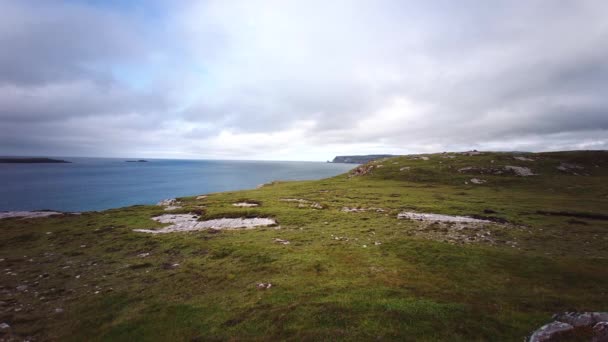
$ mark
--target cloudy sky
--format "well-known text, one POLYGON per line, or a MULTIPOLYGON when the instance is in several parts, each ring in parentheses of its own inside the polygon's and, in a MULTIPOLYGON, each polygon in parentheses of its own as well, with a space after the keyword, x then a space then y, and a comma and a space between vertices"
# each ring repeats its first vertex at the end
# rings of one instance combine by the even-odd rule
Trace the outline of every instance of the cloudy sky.
POLYGON ((175 1, 166 0, 108 1, 0 0, 0 155, 26 155, 299 160, 325 160, 341 154, 393 153, 397 154, 465 150, 523 150, 608 149, 608 2, 602 0, 454 1, 361 0, 175 1))

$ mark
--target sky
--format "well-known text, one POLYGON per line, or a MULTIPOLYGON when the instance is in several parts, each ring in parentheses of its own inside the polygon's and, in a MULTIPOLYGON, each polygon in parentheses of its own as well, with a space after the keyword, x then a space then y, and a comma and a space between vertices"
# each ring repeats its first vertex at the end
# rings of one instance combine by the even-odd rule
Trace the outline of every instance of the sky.
POLYGON ((608 148, 608 2, 601 0, 530 0, 526 1, 448 0, 411 1, 405 0, 264 0, 178 0, 108 0, 0 0, 0 155, 125 157, 206 159, 326 160, 338 155, 383 153, 400 154, 472 150, 540 151, 608 148))

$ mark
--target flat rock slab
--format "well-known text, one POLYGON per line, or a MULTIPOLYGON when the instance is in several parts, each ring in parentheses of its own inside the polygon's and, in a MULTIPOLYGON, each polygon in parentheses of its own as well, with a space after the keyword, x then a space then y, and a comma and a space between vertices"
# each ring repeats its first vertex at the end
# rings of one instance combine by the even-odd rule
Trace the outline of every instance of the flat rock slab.
POLYGON ((234 203, 231 205, 238 207, 258 207, 259 205, 258 203, 242 202, 237 202, 239 203, 234 203))
POLYGON ((442 222, 465 223, 493 223, 488 220, 477 219, 469 217, 463 216, 455 216, 438 214, 428 213, 403 212, 398 214, 398 219, 406 219, 422 221, 442 222))
POLYGON ((0 219, 20 217, 21 218, 39 218, 51 216, 55 215, 59 215, 64 214, 60 212, 48 211, 9 211, 7 212, 0 212, 0 219))
POLYGON ((264 226, 268 226, 278 224, 274 219, 266 218, 224 218, 202 221, 198 221, 199 216, 190 214, 164 214, 151 219, 161 223, 170 224, 169 226, 159 229, 136 229, 133 231, 154 234, 160 234, 178 232, 195 231, 209 229, 249 229, 264 226))

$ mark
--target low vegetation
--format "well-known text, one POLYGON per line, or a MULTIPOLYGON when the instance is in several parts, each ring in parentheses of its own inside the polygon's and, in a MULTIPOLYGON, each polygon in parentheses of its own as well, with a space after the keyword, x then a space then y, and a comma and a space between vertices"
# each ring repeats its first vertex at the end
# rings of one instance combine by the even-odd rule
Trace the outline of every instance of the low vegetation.
POLYGON ((135 229, 159 229, 165 225, 150 218, 169 213, 161 206, 136 206, 98 212, 40 218, 11 218, 0 220, 0 264, 1 268, 0 321, 11 327, 0 331, 4 338, 71 341, 195 340, 379 340, 520 341, 557 313, 570 310, 608 311, 608 152, 569 152, 528 154, 471 152, 407 156, 378 160, 358 167, 350 173, 319 181, 275 182, 255 190, 219 193, 178 199, 180 206, 168 212, 178 214, 194 213, 200 221, 224 218, 272 218, 277 225, 252 229, 217 229, 149 235, 135 229), (478 219, 473 224, 411 220, 403 212, 466 216, 478 219), (237 206, 233 203, 254 203, 258 206, 237 206))

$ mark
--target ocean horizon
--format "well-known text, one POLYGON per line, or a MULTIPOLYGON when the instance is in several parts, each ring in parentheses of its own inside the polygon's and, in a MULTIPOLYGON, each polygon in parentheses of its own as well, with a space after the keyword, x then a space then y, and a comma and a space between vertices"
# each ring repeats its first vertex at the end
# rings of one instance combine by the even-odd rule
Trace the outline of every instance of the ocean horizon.
POLYGON ((142 158, 54 157, 50 158, 64 160, 72 163, 16 164, 0 164, 0 211, 33 210, 53 210, 69 212, 95 211, 134 205, 145 205, 154 204, 163 199, 196 195, 208 193, 255 188, 257 185, 277 180, 311 180, 332 177, 352 169, 356 165, 308 161, 209 160, 181 159, 144 159, 148 162, 126 162, 142 158))

